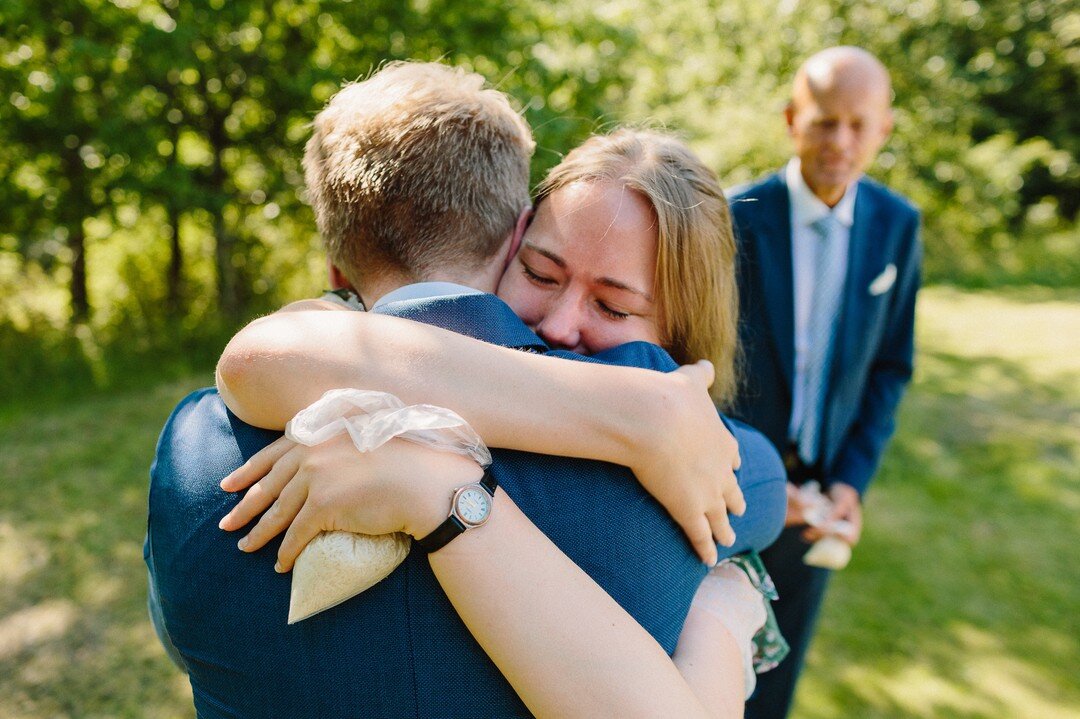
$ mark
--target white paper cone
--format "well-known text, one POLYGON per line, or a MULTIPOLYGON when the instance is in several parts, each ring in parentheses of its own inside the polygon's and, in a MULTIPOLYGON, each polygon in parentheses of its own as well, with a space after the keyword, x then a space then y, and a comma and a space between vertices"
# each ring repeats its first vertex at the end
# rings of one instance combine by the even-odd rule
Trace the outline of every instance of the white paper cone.
MULTIPOLYGON (((313 446, 347 432, 359 453, 373 451, 395 436, 443 451, 454 452, 471 458, 483 467, 491 464, 491 455, 479 435, 457 414, 448 409, 427 405, 406 405, 394 395, 378 391, 343 388, 328 391, 317 401, 297 414, 286 426, 286 436, 302 445, 313 446)), ((305 547, 294 564, 288 623, 293 624, 356 596, 388 576, 407 557, 412 539, 403 533, 377 536, 325 531, 305 547)))

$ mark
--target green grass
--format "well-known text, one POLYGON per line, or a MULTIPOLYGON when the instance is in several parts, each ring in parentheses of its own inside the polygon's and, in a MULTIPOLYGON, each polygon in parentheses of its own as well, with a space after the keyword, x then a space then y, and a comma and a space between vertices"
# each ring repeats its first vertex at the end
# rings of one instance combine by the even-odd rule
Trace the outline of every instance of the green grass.
POLYGON ((935 288, 923 292, 919 308, 919 361, 914 385, 902 408, 898 432, 867 500, 865 536, 849 568, 835 576, 799 699, 796 717, 980 717, 1048 719, 1080 716, 1080 644, 1080 585, 1078 581, 1076 513, 1080 506, 1080 297, 1076 291, 1019 291, 974 293, 935 288))
POLYGON ((145 611, 146 572, 140 552, 145 531, 148 472, 157 435, 170 409, 185 392, 209 381, 210 373, 199 379, 161 385, 148 391, 93 398, 44 413, 14 412, 0 420, 0 605, 0 717, 193 717, 188 682, 164 658, 145 611))
MULTIPOLYGON (((1070 290, 1015 290, 979 293, 935 288, 925 291, 920 304, 920 356, 916 382, 903 407, 900 430, 867 501, 867 531, 850 567, 835 577, 796 713, 801 718, 866 717, 1045 719, 1080 716, 1080 645, 1080 583, 1076 572, 1080 496, 1080 293, 1070 290)), ((141 558, 147 474, 156 436, 170 408, 185 392, 209 381, 209 372, 183 380, 67 401, 0 407, 0 716, 14 718, 75 717, 192 717, 187 683, 164 658, 145 615, 145 572, 141 558)))

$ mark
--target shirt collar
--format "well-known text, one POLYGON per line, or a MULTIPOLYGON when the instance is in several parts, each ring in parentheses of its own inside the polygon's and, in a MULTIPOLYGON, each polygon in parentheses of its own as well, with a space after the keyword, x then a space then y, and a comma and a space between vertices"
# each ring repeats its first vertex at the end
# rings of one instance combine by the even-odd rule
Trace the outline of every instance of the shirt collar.
POLYGON ((444 296, 482 294, 479 290, 456 283, 440 281, 414 283, 402 286, 382 296, 372 306, 372 310, 391 302, 425 299, 444 296))
POLYGON ((815 195, 806 183, 801 173, 801 163, 799 157, 792 157, 785 170, 785 177, 792 209, 792 226, 809 226, 831 213, 838 222, 849 229, 854 223, 854 207, 858 182, 852 182, 847 188, 844 195, 835 207, 831 208, 815 195))

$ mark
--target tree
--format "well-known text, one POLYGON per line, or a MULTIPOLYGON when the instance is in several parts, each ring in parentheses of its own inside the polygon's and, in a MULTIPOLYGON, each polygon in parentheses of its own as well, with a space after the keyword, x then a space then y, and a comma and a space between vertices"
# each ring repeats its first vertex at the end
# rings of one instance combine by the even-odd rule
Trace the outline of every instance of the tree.
POLYGON ((31 254, 58 256, 61 252, 48 240, 63 239, 70 271, 71 318, 77 323, 87 321, 90 311, 87 281, 85 220, 107 207, 107 188, 119 171, 111 159, 111 144, 122 129, 119 119, 100 111, 119 95, 122 81, 112 67, 113 51, 125 20, 124 13, 110 3, 83 3, 70 1, 45 4, 13 2, 4 10, 4 47, 9 59, 0 80, 0 85, 16 110, 5 131, 6 139, 18 145, 21 157, 12 160, 14 184, 30 197, 40 198, 40 204, 20 216, 32 235, 25 241, 31 254), (53 232, 33 238, 51 224, 53 232))

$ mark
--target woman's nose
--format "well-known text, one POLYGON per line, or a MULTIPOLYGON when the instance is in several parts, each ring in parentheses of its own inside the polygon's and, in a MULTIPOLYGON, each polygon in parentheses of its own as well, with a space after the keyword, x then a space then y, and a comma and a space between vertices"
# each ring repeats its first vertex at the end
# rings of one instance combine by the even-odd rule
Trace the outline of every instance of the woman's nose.
POLYGON ((564 296, 549 306, 547 314, 536 327, 536 331, 545 342, 553 348, 573 350, 579 346, 581 337, 581 331, 584 314, 578 302, 564 296))

